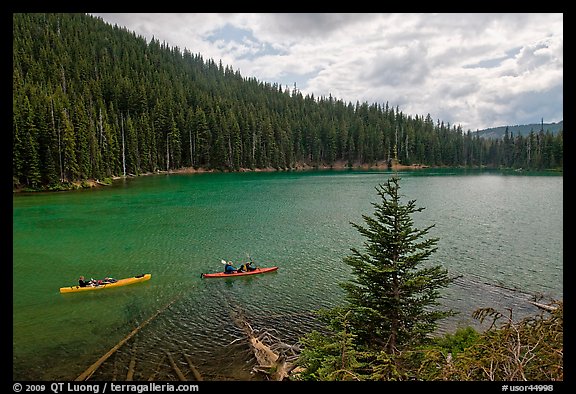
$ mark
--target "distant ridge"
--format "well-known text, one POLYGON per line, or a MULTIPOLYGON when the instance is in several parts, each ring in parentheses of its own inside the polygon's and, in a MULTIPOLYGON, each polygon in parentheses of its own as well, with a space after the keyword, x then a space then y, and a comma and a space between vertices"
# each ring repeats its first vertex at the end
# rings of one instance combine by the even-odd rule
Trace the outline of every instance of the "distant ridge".
POLYGON ((525 136, 530 134, 530 132, 539 133, 541 130, 555 134, 563 130, 563 120, 557 123, 541 123, 524 125, 502 126, 478 130, 477 133, 479 137, 495 139, 504 138, 506 127, 508 127, 508 133, 516 136, 520 135, 525 136))

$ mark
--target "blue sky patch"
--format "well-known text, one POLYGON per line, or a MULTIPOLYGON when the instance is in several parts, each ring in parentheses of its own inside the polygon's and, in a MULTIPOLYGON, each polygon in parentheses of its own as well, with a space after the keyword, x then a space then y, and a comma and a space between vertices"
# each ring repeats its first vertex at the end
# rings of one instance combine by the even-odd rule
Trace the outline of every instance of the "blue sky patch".
POLYGON ((256 38, 250 30, 239 28, 229 24, 226 25, 214 31, 209 35, 205 37, 207 41, 214 43, 218 41, 223 41, 227 43, 231 42, 241 46, 245 46, 252 49, 245 54, 237 57, 237 59, 254 59, 262 56, 271 55, 285 55, 287 52, 273 48, 270 44, 263 42, 256 38))
POLYGON ((500 57, 489 59, 483 60, 475 64, 465 65, 464 68, 494 68, 499 66, 504 60, 514 58, 520 51, 522 47, 516 47, 506 51, 506 55, 500 57))

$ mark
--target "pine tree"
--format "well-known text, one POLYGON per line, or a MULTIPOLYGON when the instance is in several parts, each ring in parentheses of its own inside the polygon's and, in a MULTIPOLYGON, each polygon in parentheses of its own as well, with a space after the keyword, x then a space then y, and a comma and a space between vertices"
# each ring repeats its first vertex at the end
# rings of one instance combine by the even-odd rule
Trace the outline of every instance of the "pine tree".
POLYGON ((197 107, 195 111, 194 120, 194 130, 193 143, 195 155, 194 166, 207 166, 210 161, 210 156, 211 134, 205 112, 201 107, 197 107))
POLYGON ((437 329, 437 321, 453 314, 451 311, 439 311, 432 308, 439 305, 440 289, 448 286, 454 279, 449 277, 447 271, 438 265, 424 264, 437 249, 438 238, 423 239, 434 225, 421 229, 415 228, 411 215, 425 209, 415 207, 415 200, 408 201, 404 206, 400 201, 399 184, 400 177, 394 176, 385 185, 379 184, 376 190, 383 201, 371 204, 375 207, 374 217, 362 215, 367 227, 351 223, 365 238, 365 252, 352 247, 352 254, 344 258, 344 262, 352 267, 356 279, 342 284, 352 311, 350 318, 350 324, 358 339, 357 343, 371 349, 379 349, 391 354, 405 346, 420 343, 437 329))

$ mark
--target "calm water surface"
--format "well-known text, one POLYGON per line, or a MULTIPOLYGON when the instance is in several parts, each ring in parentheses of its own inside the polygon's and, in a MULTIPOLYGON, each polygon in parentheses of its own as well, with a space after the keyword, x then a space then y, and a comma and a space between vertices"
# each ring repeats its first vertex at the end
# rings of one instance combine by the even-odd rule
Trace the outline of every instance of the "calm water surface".
MULTIPOLYGON (((375 186, 386 181, 393 173, 385 171, 319 171, 313 172, 159 175, 118 181, 113 186, 95 190, 13 196, 13 380, 72 380, 148 318, 162 311, 100 368, 91 379, 125 380, 131 358, 136 362, 134 380, 177 380, 171 373, 166 351, 184 368, 186 353, 207 380, 251 380, 252 361, 241 331, 234 325, 234 316, 241 312, 255 329, 268 330, 289 344, 316 326, 313 310, 338 305, 344 297, 338 283, 351 279, 349 267, 341 261, 353 247, 361 247, 364 240, 349 222, 363 224, 362 214, 373 214, 372 202, 378 201, 375 186), (60 294, 58 288, 75 284, 79 275, 96 278, 107 276, 127 277, 150 272, 153 279, 141 284, 96 292, 60 294), (201 279, 200 273, 222 270, 221 258, 241 263, 249 255, 261 266, 279 265, 277 272, 254 277, 215 279, 201 279)), ((431 259, 461 277, 443 294, 442 305, 460 312, 458 316, 442 323, 440 333, 476 323, 470 316, 479 307, 512 308, 518 318, 539 312, 527 302, 534 293, 557 299, 563 297, 563 176, 427 169, 400 173, 401 194, 425 209, 413 216, 417 228, 435 224, 428 236, 439 238, 438 249, 431 259)))

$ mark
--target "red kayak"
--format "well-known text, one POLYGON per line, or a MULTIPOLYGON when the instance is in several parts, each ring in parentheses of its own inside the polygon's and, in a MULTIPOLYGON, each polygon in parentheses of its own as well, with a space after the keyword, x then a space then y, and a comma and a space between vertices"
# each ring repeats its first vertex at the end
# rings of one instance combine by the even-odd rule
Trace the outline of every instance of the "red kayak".
POLYGON ((201 278, 212 278, 231 277, 251 275, 260 274, 275 271, 279 268, 276 266, 272 267, 257 268, 253 271, 230 273, 229 274, 222 272, 201 274, 201 278))

